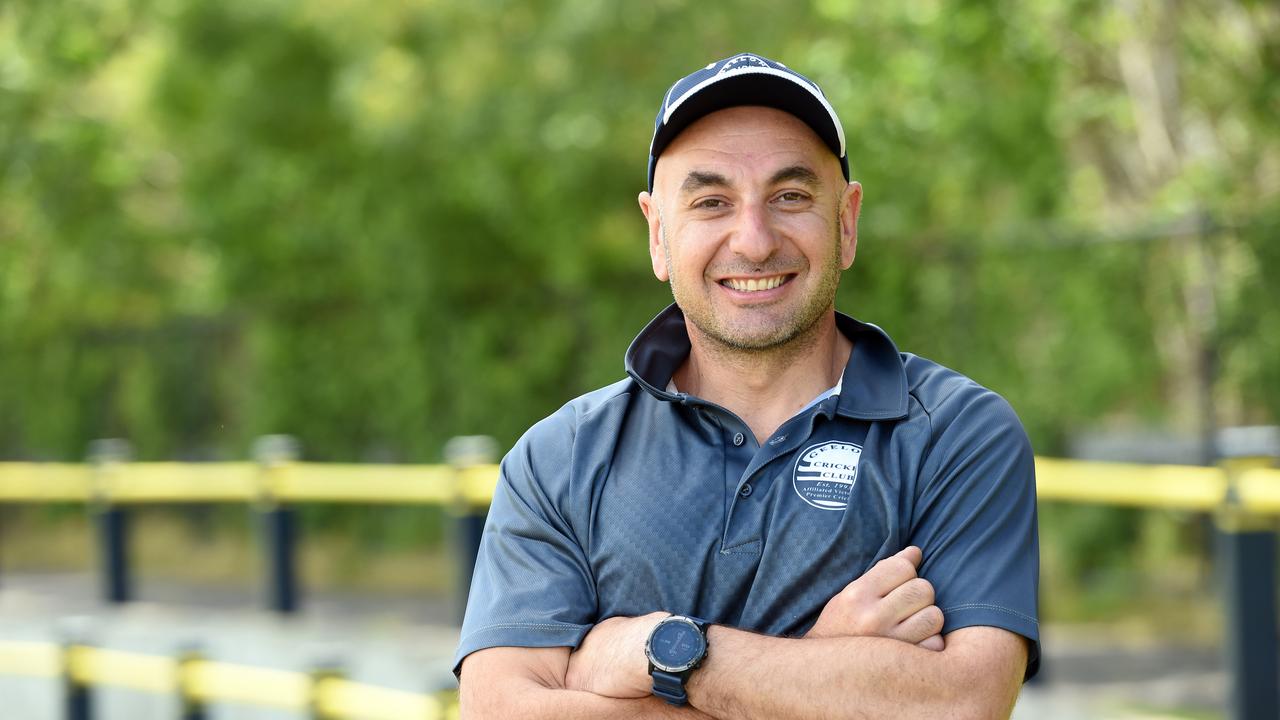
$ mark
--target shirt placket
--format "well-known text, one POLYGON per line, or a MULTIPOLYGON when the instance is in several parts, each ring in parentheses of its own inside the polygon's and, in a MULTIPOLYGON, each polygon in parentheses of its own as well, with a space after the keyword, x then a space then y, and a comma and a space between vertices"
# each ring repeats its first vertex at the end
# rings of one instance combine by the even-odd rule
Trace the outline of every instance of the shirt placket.
POLYGON ((822 414, 823 407, 836 402, 837 398, 829 398, 817 407, 785 423, 762 445, 758 445, 740 419, 724 423, 727 437, 725 472, 726 492, 731 501, 721 550, 739 547, 760 539, 767 519, 764 515, 767 505, 763 500, 770 487, 770 473, 777 473, 768 466, 776 460, 793 453, 812 433, 817 417, 822 414), (742 440, 735 445, 741 434, 742 440))
POLYGON ((721 551, 730 551, 759 537, 742 505, 750 500, 753 490, 750 483, 744 483, 744 475, 759 447, 747 426, 739 419, 730 414, 721 418, 722 446, 724 450, 724 468, 723 481, 726 504, 725 527, 721 545, 721 551))

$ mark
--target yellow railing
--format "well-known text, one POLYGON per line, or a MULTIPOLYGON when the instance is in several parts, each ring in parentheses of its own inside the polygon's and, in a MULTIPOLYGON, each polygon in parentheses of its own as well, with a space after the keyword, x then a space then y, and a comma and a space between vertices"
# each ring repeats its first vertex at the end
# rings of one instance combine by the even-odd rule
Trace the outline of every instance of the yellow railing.
MULTIPOLYGON (((479 512, 492 498, 499 474, 496 464, 467 467, 324 464, 296 462, 265 464, 242 462, 194 464, 129 462, 100 464, 0 463, 0 504, 75 501, 122 505, 168 502, 198 503, 271 501, 277 503, 325 502, 464 506, 479 512)), ((299 710, 311 708, 321 716, 436 720, 457 717, 456 692, 416 693, 349 681, 345 678, 231 664, 196 658, 181 660, 78 645, 65 648, 45 643, 0 642, 0 675, 62 676, 83 686, 110 685, 146 691, 179 693, 187 703, 234 702, 299 710)), ((1280 470, 1266 467, 1207 467, 1144 465, 1036 458, 1037 493, 1040 500, 1202 511, 1228 510, 1253 516, 1280 515, 1280 470)))
POLYGON ((204 463, 137 462, 96 465, 87 464, 0 462, 0 503, 101 500, 112 504, 246 502, 267 498, 283 502, 320 502, 447 505, 458 500, 482 506, 490 501, 499 476, 497 465, 479 465, 461 468, 445 465, 399 465, 292 463, 264 465, 248 462, 204 463))
POLYGON ((0 675, 52 678, 63 677, 80 686, 108 686, 145 692, 180 694, 184 701, 206 704, 216 702, 236 703, 298 711, 311 710, 320 717, 360 718, 364 720, 452 720, 458 717, 456 692, 418 693, 357 682, 339 677, 197 659, 186 660, 79 645, 63 647, 50 643, 0 641, 0 675))
MULTIPOLYGON (((473 505, 484 505, 491 499, 498 477, 497 465, 481 465, 460 469, 445 465, 380 465, 293 463, 265 466, 247 462, 211 463, 135 462, 103 465, 0 462, 0 503, 99 500, 116 504, 230 502, 248 502, 264 498, 285 502, 318 502, 446 505, 460 500, 473 505)), ((1224 504, 1229 484, 1227 473, 1221 468, 1171 465, 1149 465, 1036 458, 1037 492, 1041 500, 1208 511, 1224 504)), ((1259 514, 1280 514, 1280 469, 1256 468, 1243 471, 1236 481, 1240 507, 1259 514)))

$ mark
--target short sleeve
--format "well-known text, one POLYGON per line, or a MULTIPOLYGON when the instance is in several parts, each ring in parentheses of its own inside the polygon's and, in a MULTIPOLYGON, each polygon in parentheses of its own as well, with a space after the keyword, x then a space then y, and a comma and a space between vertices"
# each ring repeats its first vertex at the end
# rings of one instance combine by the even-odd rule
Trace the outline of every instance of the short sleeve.
POLYGON ((573 530, 568 511, 571 506, 569 476, 573 434, 564 417, 552 416, 532 428, 502 461, 499 483, 487 518, 473 576, 459 644, 453 664, 456 675, 465 657, 478 650, 499 646, 532 647, 577 646, 593 625, 597 599, 584 548, 573 530))
POLYGON ((934 439, 919 481, 910 542, 921 547, 924 558, 919 573, 934 585, 937 604, 945 617, 943 633, 970 626, 993 626, 1008 630, 1031 640, 1026 678, 1033 676, 1039 667, 1038 599, 1039 557, 1033 453, 1026 435, 1012 408, 999 395, 968 383, 930 413, 934 439))

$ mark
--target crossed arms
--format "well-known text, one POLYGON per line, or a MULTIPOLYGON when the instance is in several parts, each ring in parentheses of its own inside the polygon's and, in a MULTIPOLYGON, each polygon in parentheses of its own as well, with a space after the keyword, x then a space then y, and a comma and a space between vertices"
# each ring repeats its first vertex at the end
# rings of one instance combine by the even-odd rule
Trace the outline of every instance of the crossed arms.
POLYGON ((579 718, 862 718, 1008 718, 1027 665, 1027 645, 1022 637, 997 627, 967 627, 939 636, 944 620, 929 583, 915 574, 921 560, 920 549, 912 547, 882 561, 831 599, 804 638, 775 638, 716 625, 708 630, 708 657, 687 684, 691 707, 673 708, 652 697, 643 646, 650 631, 668 613, 658 612, 632 618, 609 618, 594 626, 575 652, 566 647, 531 648, 497 647, 474 652, 464 660, 461 672, 462 715, 469 720, 524 718, 572 719, 579 718))

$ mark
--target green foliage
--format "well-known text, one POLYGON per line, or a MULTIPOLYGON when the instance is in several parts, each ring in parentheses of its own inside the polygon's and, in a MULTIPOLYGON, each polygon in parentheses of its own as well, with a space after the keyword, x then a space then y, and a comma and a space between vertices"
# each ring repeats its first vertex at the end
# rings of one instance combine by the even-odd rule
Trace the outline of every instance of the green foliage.
POLYGON ((634 332, 670 298, 649 272, 644 228, 635 205, 654 110, 668 82, 704 62, 747 48, 782 59, 822 83, 845 122, 854 172, 867 191, 858 262, 841 289, 840 308, 886 327, 904 348, 950 364, 1010 397, 1042 452, 1057 452, 1074 429, 1102 422, 1159 423, 1190 430, 1198 423, 1187 389, 1198 379, 1200 348, 1217 347, 1221 422, 1274 421, 1280 413, 1280 301, 1276 288, 1280 177, 1278 13, 1270 6, 1223 7, 1214 3, 881 3, 817 0, 811 4, 653 2, 611 6, 579 0, 354 3, 341 0, 110 0, 12 3, 0 9, 0 423, 0 456, 78 459, 92 437, 127 436, 142 457, 242 457, 256 434, 289 431, 314 459, 432 461, 449 435, 487 432, 505 444, 571 396, 621 377, 621 355, 634 332), (1207 282, 1214 303, 1207 316, 1189 299, 1207 282), (1216 220, 1190 232, 1168 224, 1187 218, 1216 220))
POLYGON ((1134 631, 1157 634, 1175 632, 1186 640, 1195 640, 1201 635, 1215 636, 1214 619, 1219 615, 1210 608, 1214 594, 1212 564, 1207 560, 1212 538, 1211 522, 1203 516, 1157 510, 1049 503, 1040 507, 1042 614, 1058 621, 1121 620, 1134 631), (1206 628, 1205 611, 1211 620, 1206 628))

